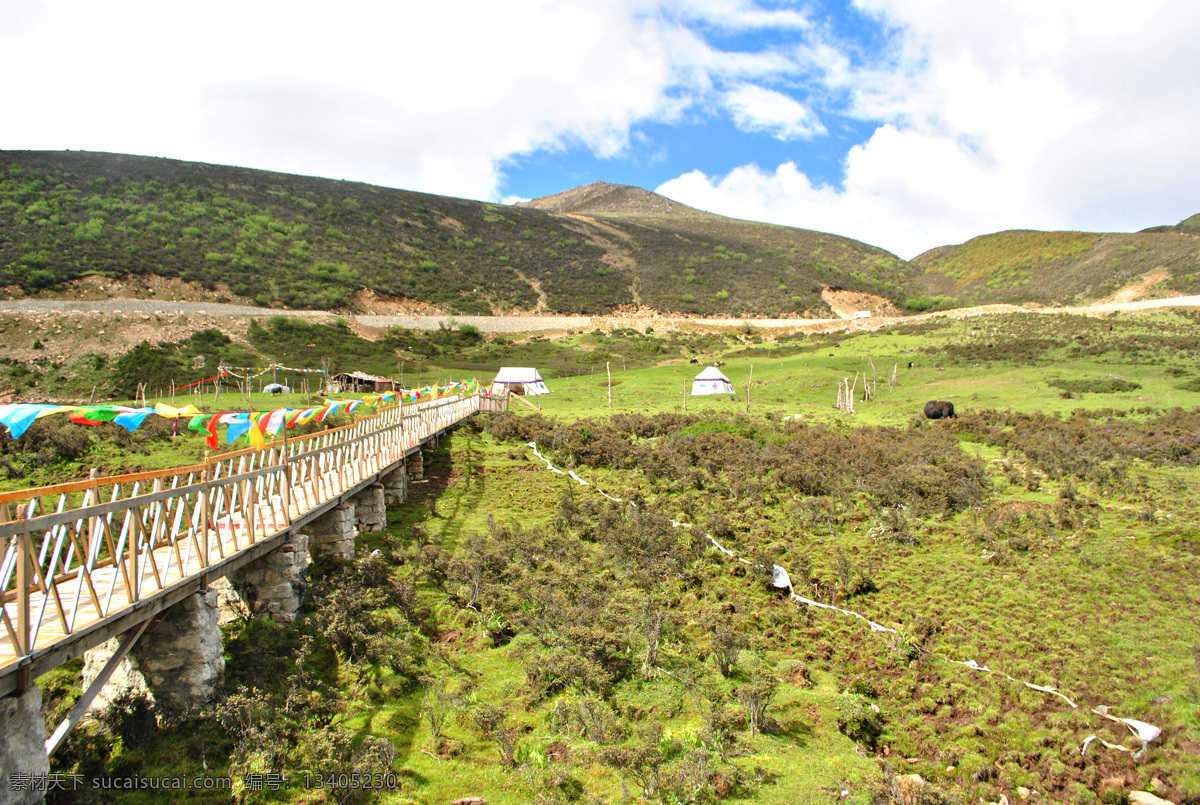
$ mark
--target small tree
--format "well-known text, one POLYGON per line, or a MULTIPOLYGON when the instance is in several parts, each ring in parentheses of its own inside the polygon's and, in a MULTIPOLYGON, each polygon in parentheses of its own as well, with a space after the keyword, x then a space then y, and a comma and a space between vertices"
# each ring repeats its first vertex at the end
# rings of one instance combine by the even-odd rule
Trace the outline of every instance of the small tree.
POLYGON ((613 769, 625 780, 632 780, 642 788, 644 798, 649 799, 658 794, 662 786, 662 768, 668 759, 663 750, 663 745, 669 743, 663 740, 663 729, 661 725, 653 724, 643 733, 641 744, 633 747, 615 746, 602 747, 598 756, 601 762, 613 769))
POLYGON ((431 736, 435 743, 444 736, 443 728, 447 720, 460 705, 461 697, 452 692, 444 679, 439 676, 421 676, 420 681, 425 693, 423 705, 423 713, 430 726, 431 736))
POLYGON ((772 700, 778 689, 778 681, 767 664, 760 659, 751 666, 750 681, 737 687, 735 694, 745 710, 749 723, 751 736, 762 731, 767 718, 766 714, 772 700))
POLYGON ((507 715, 504 708, 496 705, 484 704, 477 709, 473 716, 473 721, 476 728, 482 736, 496 742, 501 758, 502 765, 512 767, 516 765, 515 757, 518 741, 516 729, 504 725, 507 715))
POLYGON ((727 678, 732 675, 736 667, 740 650, 747 645, 745 638, 736 631, 736 627, 729 623, 722 623, 714 630, 711 645, 711 652, 718 669, 722 675, 727 678))

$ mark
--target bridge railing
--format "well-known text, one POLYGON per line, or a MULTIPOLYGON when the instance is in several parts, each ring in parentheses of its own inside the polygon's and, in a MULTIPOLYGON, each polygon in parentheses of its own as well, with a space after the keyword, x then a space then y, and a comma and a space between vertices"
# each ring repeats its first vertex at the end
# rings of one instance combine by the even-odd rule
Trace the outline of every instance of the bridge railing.
POLYGON ((441 430, 479 410, 479 396, 455 397, 389 408, 345 426, 253 449, 221 454, 197 466, 103 478, 0 494, 0 538, 8 543, 0 569, 1 609, 0 668, 110 616, 184 579, 207 571, 212 565, 290 527, 293 520, 329 502, 366 479, 402 461, 405 453, 441 430))

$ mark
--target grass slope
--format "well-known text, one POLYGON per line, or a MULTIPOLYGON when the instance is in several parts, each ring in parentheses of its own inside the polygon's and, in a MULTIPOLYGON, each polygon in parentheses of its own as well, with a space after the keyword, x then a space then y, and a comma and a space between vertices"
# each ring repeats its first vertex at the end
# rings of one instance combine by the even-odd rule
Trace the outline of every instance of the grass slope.
MULTIPOLYGON (((430 805, 478 795, 498 803, 636 801, 652 768, 661 786, 651 801, 801 802, 894 802, 894 774, 919 773, 928 783, 921 802, 1018 801, 1022 786, 1046 802, 1116 803, 1149 788, 1180 805, 1200 803, 1200 526, 1195 467, 1200 454, 1194 314, 1160 313, 1103 317, 998 317, 903 326, 879 333, 764 342, 752 332, 704 346, 740 389, 737 399, 682 398, 681 390, 697 369, 680 354, 615 372, 611 418, 605 381, 591 375, 554 378, 540 415, 515 405, 513 415, 464 425, 427 456, 426 475, 381 533, 360 535, 357 567, 314 569, 310 611, 293 627, 250 621, 227 629, 229 693, 255 704, 253 730, 237 730, 247 712, 231 706, 172 727, 111 718, 75 733, 55 770, 145 774, 207 756, 211 774, 283 769, 294 782, 279 794, 239 790, 239 801, 325 801, 300 785, 305 771, 391 769, 400 784, 381 801, 430 805), (1130 734, 1088 711, 1100 703, 1165 729, 1143 760, 1095 746, 1083 757, 1078 748, 1089 734, 1130 746, 1130 734), (788 569, 797 588, 899 630, 897 636, 874 633, 856 618, 788 604, 754 569, 774 562, 788 569), (869 356, 881 372, 880 392, 849 415, 833 410, 834 382, 866 370, 869 356), (547 471, 526 444, 532 438, 555 463, 638 506, 606 503, 589 488, 547 471), (751 734, 742 695, 774 679, 765 732, 751 734), (751 561, 750 567, 708 549, 664 518, 691 521, 751 561), (959 419, 925 423, 915 417, 929 398, 955 401, 959 419), (655 612, 665 613, 653 675, 640 673, 655 612), (1022 681, 1057 687, 1082 707, 1022 685, 1022 681), (1016 679, 951 663, 970 659, 1016 679), (365 750, 387 740, 386 764, 365 750), (729 678, 717 668, 721 655, 734 659, 729 678), (889 391, 885 379, 896 365, 900 385, 889 391), (754 366, 749 416, 743 394, 754 366)), ((48 713, 62 713, 77 693, 68 668, 43 678, 48 713)), ((368 793, 341 790, 339 801, 370 801, 368 793)))
POLYGON ((1153 290, 1194 294, 1200 292, 1200 245, 1192 218, 1175 227, 1163 227, 1132 234, 1110 234, 1073 232, 1009 231, 980 236, 958 246, 939 247, 914 258, 909 265, 918 270, 911 286, 916 297, 944 297, 940 307, 1010 302, 1061 305, 1081 304, 1106 297, 1150 274, 1162 273, 1153 290))
POLYGON ((901 264, 893 255, 848 239, 706 216, 700 229, 674 228, 640 216, 596 222, 525 207, 511 207, 346 182, 163 159, 97 153, 5 151, 0 158, 0 285, 19 286, 26 293, 50 293, 63 283, 84 276, 158 275, 182 278, 265 306, 324 309, 347 306, 358 288, 418 300, 461 314, 538 308, 565 313, 598 313, 637 301, 668 311, 770 316, 825 308, 819 296, 822 283, 886 294, 885 278, 901 264))
POLYGON ((724 312, 727 298, 754 299, 755 309, 819 310, 824 306, 815 300, 824 286, 876 293, 891 298, 900 297, 912 274, 905 262, 890 253, 841 236, 802 229, 738 220, 703 212, 639 188, 598 182, 522 204, 581 221, 603 222, 636 259, 662 266, 666 269, 638 280, 639 302, 657 309, 709 315, 724 312))

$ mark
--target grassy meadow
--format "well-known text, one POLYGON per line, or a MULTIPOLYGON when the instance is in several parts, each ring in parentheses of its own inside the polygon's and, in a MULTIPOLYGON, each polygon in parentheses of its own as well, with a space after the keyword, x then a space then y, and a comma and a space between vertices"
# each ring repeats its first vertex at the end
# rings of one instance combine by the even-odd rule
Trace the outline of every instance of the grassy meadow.
MULTIPOLYGON (((208 711, 155 721, 132 707, 82 727, 55 760, 56 771, 117 774, 196 766, 235 777, 235 801, 446 803, 477 795, 493 805, 539 802, 954 803, 1001 802, 1125 803, 1133 791, 1151 791, 1178 804, 1200 802, 1200 425, 1195 315, 1158 313, 1093 319, 1023 315, 905 325, 874 333, 765 338, 753 330, 687 339, 627 332, 493 346, 498 360, 540 365, 552 389, 537 411, 515 401, 509 415, 473 418, 426 456, 426 474, 381 532, 359 535, 357 563, 313 565, 304 620, 284 627, 242 616, 226 627, 226 697, 208 711), (306 790, 304 773, 396 774, 394 789, 306 790), (706 362, 720 360, 738 395, 684 398, 683 390, 706 362), (1090 736, 1137 750, 1137 737, 1091 708, 1163 728, 1143 758, 1083 741, 1090 736), (876 632, 846 613, 793 603, 769 582, 773 564, 786 568, 798 595, 855 612, 895 632, 876 632), (292 781, 278 791, 246 789, 242 775, 276 770, 292 781), (835 410, 836 383, 859 373, 854 415, 835 410), (958 419, 930 422, 918 416, 928 400, 953 401, 958 419), (531 439, 558 466, 594 483, 587 487, 548 471, 527 444, 531 439), (861 400, 869 357, 878 371, 877 397, 861 400), (705 532, 749 564, 710 548, 705 532), (1068 702, 1025 683, 1061 690, 1068 702), (612 368, 612 410, 604 362, 612 368)), ((63 713, 78 693, 72 664, 42 677, 48 718, 63 713)), ((430 359, 430 371, 461 371, 480 355, 464 350, 430 359)), ((171 457, 148 448, 147 463, 171 457)))

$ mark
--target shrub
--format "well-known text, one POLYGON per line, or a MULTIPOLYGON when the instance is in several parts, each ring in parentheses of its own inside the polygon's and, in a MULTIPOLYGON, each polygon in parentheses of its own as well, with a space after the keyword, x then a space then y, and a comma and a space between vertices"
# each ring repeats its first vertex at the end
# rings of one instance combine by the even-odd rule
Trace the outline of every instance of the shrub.
POLYGON ((884 719, 880 713, 863 701, 859 700, 844 707, 837 721, 837 726, 840 731, 852 740, 873 749, 876 745, 884 730, 884 719))
POLYGON ((1123 378, 1101 378, 1070 380, 1054 379, 1047 381, 1048 386, 1063 389, 1064 395, 1090 393, 1114 393, 1131 391, 1142 388, 1141 384, 1123 378))

